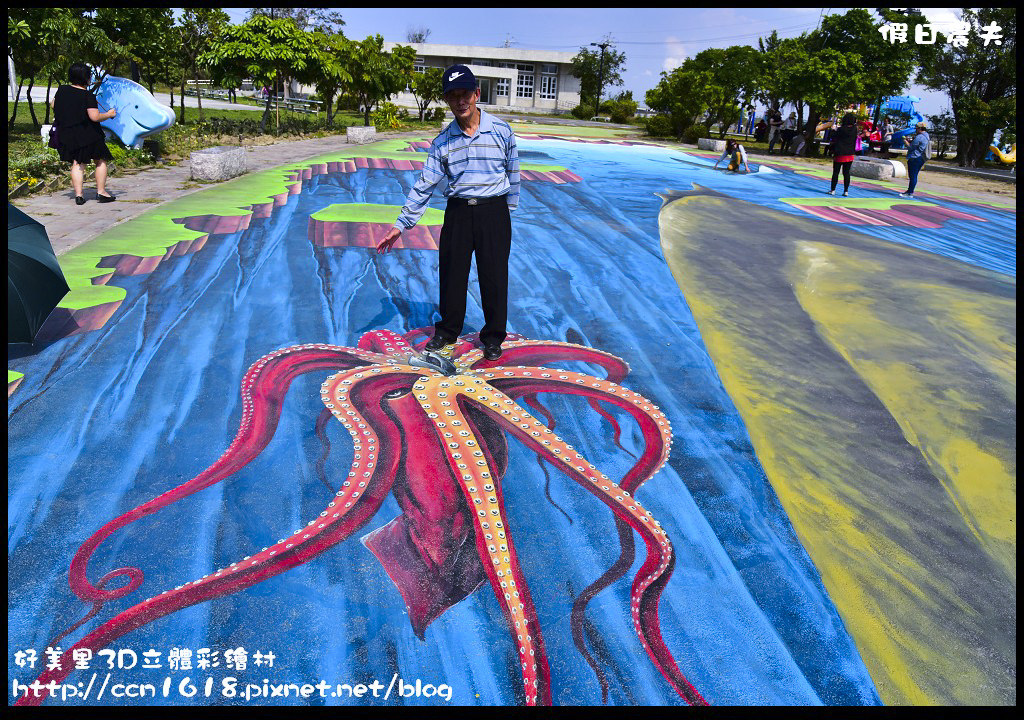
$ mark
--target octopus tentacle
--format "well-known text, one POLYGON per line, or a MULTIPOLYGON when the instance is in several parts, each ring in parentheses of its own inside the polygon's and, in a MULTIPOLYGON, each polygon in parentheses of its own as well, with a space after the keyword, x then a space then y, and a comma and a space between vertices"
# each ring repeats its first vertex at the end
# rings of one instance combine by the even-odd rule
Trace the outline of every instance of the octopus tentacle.
POLYGON ((243 412, 236 436, 228 448, 215 463, 194 478, 108 522, 82 544, 72 560, 69 575, 70 588, 81 599, 90 602, 107 602, 124 596, 136 590, 143 581, 143 571, 134 567, 118 568, 111 577, 128 575, 129 584, 109 590, 91 583, 87 576, 88 562, 99 545, 114 532, 139 519, 216 483, 245 466, 267 446, 276 428, 285 394, 294 378, 307 372, 380 362, 380 355, 356 349, 318 344, 309 344, 281 349, 262 357, 249 368, 241 385, 243 412))
MULTIPOLYGON (((334 375, 321 386, 321 395, 329 410, 348 427, 355 446, 354 460, 349 478, 320 515, 305 526, 252 556, 135 605, 109 620, 73 645, 67 657, 76 649, 87 648, 95 653, 132 630, 183 608, 242 590, 310 560, 351 535, 375 514, 390 491, 401 457, 399 444, 389 441, 399 435, 399 429, 381 407, 382 396, 396 389, 409 387, 409 371, 398 367, 380 368, 359 368, 334 375), (382 429, 389 442, 381 444, 377 428, 382 429), (362 414, 355 407, 364 408, 362 414)), ((73 664, 65 662, 61 667, 44 671, 37 680, 42 684, 61 683, 73 671, 73 664)), ((38 705, 44 698, 29 695, 18 700, 18 705, 38 705)))
POLYGON ((389 330, 378 330, 362 334, 358 344, 359 348, 390 356, 405 353, 415 352, 412 344, 407 337, 389 330))
POLYGON ((423 378, 414 387, 415 396, 426 412, 441 410, 452 432, 438 432, 450 465, 462 488, 475 520, 477 549, 496 597, 509 623, 520 657, 526 703, 551 705, 550 674, 537 615, 508 530, 500 483, 485 452, 476 442, 477 430, 460 403, 479 391, 482 397, 487 386, 477 378, 423 378))
POLYGON ((493 400, 480 393, 478 402, 494 416, 496 420, 607 504, 618 518, 626 522, 641 535, 647 547, 647 558, 634 580, 631 592, 631 606, 635 628, 649 656, 678 694, 691 704, 707 703, 685 678, 662 639, 657 609, 661 593, 671 575, 674 558, 668 535, 631 494, 629 487, 635 488, 665 463, 671 442, 670 424, 647 399, 620 386, 579 373, 538 368, 503 368, 480 373, 479 382, 486 381, 497 390, 493 400), (631 471, 620 486, 600 473, 577 452, 542 424, 520 408, 499 388, 514 383, 519 392, 532 393, 540 382, 552 392, 560 388, 593 397, 600 397, 631 412, 638 421, 650 448, 664 448, 657 459, 659 465, 652 471, 642 455, 639 474, 631 471))
MULTIPOLYGON (((546 366, 553 362, 564 361, 583 361, 598 365, 606 371, 606 380, 617 383, 621 382, 629 372, 629 365, 620 358, 602 351, 570 343, 528 340, 517 340, 503 344, 503 355, 500 361, 500 365, 546 366)), ((588 398, 588 404, 612 426, 614 444, 625 452, 636 457, 620 444, 621 429, 615 418, 601 407, 597 399, 588 398)), ((482 360, 482 352, 467 358, 463 361, 473 367, 496 367, 498 363, 488 363, 482 360)))

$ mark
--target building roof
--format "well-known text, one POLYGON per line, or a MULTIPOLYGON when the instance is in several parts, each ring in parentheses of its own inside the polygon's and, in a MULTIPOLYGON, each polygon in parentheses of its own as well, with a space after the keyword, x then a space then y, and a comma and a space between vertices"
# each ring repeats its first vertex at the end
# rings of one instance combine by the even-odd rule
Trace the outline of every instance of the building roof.
POLYGON ((514 48, 442 44, 434 43, 406 43, 384 42, 384 50, 389 51, 395 46, 400 44, 415 48, 419 56, 435 56, 504 61, 564 63, 570 63, 577 53, 514 48))

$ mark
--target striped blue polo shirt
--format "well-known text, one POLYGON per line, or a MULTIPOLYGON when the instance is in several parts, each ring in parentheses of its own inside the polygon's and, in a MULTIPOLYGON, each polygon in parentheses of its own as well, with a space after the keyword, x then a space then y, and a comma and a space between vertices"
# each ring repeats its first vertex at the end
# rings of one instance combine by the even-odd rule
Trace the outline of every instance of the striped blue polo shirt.
POLYGON ((401 230, 413 227, 424 213, 433 190, 438 183, 447 178, 447 185, 443 192, 443 197, 481 198, 507 194, 507 203, 510 210, 515 210, 519 200, 520 182, 518 154, 514 132, 508 124, 480 109, 480 123, 477 131, 472 137, 464 133, 455 119, 432 142, 420 177, 410 192, 401 214, 393 226, 401 230))

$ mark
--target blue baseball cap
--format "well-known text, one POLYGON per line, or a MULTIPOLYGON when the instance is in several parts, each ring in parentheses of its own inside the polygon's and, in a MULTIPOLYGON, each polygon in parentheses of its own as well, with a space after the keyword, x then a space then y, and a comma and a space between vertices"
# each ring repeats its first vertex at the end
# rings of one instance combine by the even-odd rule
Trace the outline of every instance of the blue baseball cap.
POLYGON ((457 64, 445 69, 442 80, 442 92, 445 94, 454 89, 475 89, 477 86, 477 81, 471 70, 466 66, 461 64, 457 64))

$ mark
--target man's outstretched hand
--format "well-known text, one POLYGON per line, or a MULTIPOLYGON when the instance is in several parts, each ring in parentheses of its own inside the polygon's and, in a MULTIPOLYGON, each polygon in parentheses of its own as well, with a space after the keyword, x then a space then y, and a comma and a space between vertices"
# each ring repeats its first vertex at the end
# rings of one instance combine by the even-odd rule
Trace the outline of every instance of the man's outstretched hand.
POLYGON ((377 245, 377 253, 381 254, 389 252, 396 241, 400 238, 401 232, 398 228, 393 227, 377 245))

